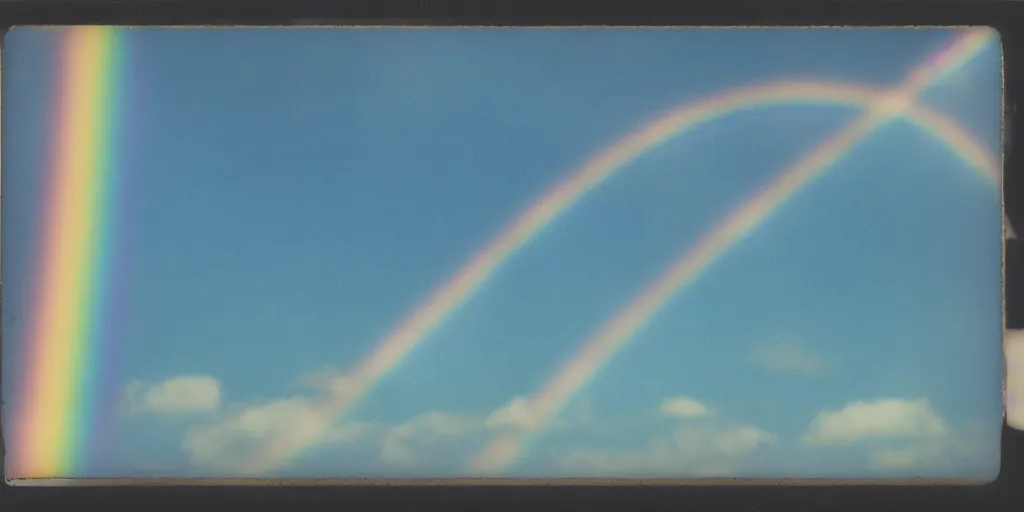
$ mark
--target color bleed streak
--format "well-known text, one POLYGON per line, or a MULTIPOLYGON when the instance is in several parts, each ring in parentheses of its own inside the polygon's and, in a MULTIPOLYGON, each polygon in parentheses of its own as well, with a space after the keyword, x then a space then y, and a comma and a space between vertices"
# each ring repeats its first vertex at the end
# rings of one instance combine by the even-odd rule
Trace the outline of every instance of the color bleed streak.
MULTIPOLYGON (((835 164, 859 141, 873 132, 882 124, 902 114, 915 100, 917 96, 942 76, 958 69, 986 45, 992 32, 986 29, 973 29, 958 37, 947 47, 910 73, 903 83, 867 106, 864 113, 803 157, 720 222, 625 308, 599 329, 565 365, 561 367, 531 400, 531 410, 540 425, 547 424, 594 376, 680 289, 696 280, 704 270, 736 243, 764 222, 798 190, 835 164)), ((520 456, 531 431, 501 435, 469 461, 468 469, 475 473, 500 470, 520 456)), ((962 153, 968 160, 981 165, 981 171, 999 181, 998 166, 987 167, 994 159, 979 157, 977 148, 962 153)), ((952 145, 956 148, 966 144, 965 140, 952 145)))
POLYGON ((35 260, 40 262, 28 337, 23 341, 28 356, 12 443, 8 445, 8 478, 33 478, 71 476, 81 465, 88 421, 89 401, 94 385, 90 357, 96 352, 96 315, 102 300, 102 260, 106 238, 105 186, 111 170, 107 111, 111 98, 110 81, 116 30, 104 27, 62 28, 59 85, 54 141, 44 208, 41 246, 35 260))
MULTIPOLYGON (((862 107, 874 104, 887 97, 886 93, 864 86, 822 81, 786 81, 736 88, 674 109, 658 119, 642 127, 592 158, 534 202, 482 250, 477 253, 442 286, 434 291, 417 309, 382 340, 349 372, 317 407, 323 421, 318 425, 296 426, 272 441, 265 450, 242 466, 248 473, 265 473, 316 441, 330 421, 348 410, 405 357, 448 316, 471 297, 502 264, 587 193, 651 149, 697 125, 731 113, 759 106, 786 104, 830 104, 862 107)), ((1000 166, 974 138, 946 115, 919 105, 906 104, 902 116, 949 144, 956 153, 979 169, 999 179, 1000 166)))

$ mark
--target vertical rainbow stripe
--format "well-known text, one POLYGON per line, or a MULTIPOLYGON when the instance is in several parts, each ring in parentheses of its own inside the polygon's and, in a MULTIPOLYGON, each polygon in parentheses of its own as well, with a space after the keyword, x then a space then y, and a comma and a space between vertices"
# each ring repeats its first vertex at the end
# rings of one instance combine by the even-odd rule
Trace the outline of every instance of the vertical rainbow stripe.
POLYGON ((19 340, 25 355, 19 369, 20 378, 7 452, 7 478, 78 477, 94 427, 90 412, 95 409, 100 363, 104 309, 108 294, 113 189, 115 181, 118 108, 119 30, 108 27, 70 27, 58 29, 59 52, 54 91, 55 96, 48 168, 44 169, 45 189, 39 226, 40 240, 34 259, 31 317, 25 339, 19 340))

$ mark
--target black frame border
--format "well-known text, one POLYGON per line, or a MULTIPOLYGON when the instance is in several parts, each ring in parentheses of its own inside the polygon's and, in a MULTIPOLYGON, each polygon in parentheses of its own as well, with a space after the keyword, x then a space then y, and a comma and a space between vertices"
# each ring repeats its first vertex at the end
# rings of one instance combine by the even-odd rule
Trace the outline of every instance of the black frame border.
MULTIPOLYGON (((108 24, 113 25, 540 25, 635 25, 801 26, 988 25, 999 30, 1003 42, 1006 121, 1004 196, 1006 214, 1013 225, 1024 232, 1024 177, 1017 170, 1024 158, 1014 147, 1024 145, 1024 130, 1014 130, 1017 103, 1024 97, 1024 2, 989 0, 718 0, 707 2, 676 0, 334 0, 93 0, 0 0, 0 31, 14 25, 108 24)), ((50 487, 11 487, 6 484, 0 489, 0 502, 6 511, 81 505, 137 509, 156 502, 182 506, 211 505, 221 510, 227 506, 317 507, 330 506, 389 509, 526 507, 541 504, 559 507, 684 508, 692 507, 752 511, 815 511, 835 509, 858 511, 878 505, 965 510, 1017 510, 1024 501, 1024 432, 1003 427, 1002 471, 994 483, 982 486, 876 486, 872 485, 786 486, 532 486, 342 486, 338 487, 256 486, 50 487)), ((1005 270, 1006 328, 1024 328, 1024 241, 1009 240, 1006 245, 1005 270)))

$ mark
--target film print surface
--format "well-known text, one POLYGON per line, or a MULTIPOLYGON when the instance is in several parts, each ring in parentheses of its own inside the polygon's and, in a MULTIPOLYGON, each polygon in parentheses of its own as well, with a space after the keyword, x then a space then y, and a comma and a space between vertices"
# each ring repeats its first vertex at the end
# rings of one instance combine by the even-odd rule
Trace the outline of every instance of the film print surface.
POLYGON ((79 477, 645 477, 994 478, 1003 410, 1000 299, 1001 57, 997 34, 989 30, 468 30, 187 30, 90 28, 14 29, 4 43, 4 107, 4 153, 5 203, 4 424, 8 478, 79 477))

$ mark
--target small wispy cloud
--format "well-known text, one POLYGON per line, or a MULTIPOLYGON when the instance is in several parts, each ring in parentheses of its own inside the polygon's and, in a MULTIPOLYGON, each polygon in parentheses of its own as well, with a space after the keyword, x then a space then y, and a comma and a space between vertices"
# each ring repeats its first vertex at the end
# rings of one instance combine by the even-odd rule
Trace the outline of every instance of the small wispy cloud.
POLYGON ((522 396, 516 396, 505 405, 495 410, 486 418, 485 423, 489 428, 504 428, 535 429, 541 427, 541 421, 539 416, 535 412, 528 399, 522 396))
POLYGON ((775 373, 791 374, 811 376, 821 376, 828 368, 826 361, 806 347, 794 340, 784 340, 756 344, 751 347, 749 354, 750 362, 767 371, 775 373))
POLYGON ((186 375, 171 378, 157 383, 148 383, 140 381, 129 382, 125 387, 124 393, 131 411, 167 415, 176 415, 214 411, 220 407, 221 399, 221 387, 219 381, 213 377, 202 375, 186 375))
POLYGON ((592 423, 594 421, 591 401, 587 398, 582 398, 575 407, 568 408, 560 414, 545 420, 537 410, 536 406, 527 396, 518 395, 513 397, 503 405, 497 408, 485 417, 484 424, 489 429, 506 431, 511 430, 561 430, 569 427, 592 423))
POLYGON ((678 396, 665 399, 661 404, 659 410, 662 415, 674 417, 691 418, 695 418, 712 416, 714 413, 708 406, 692 398, 681 396, 678 396))

